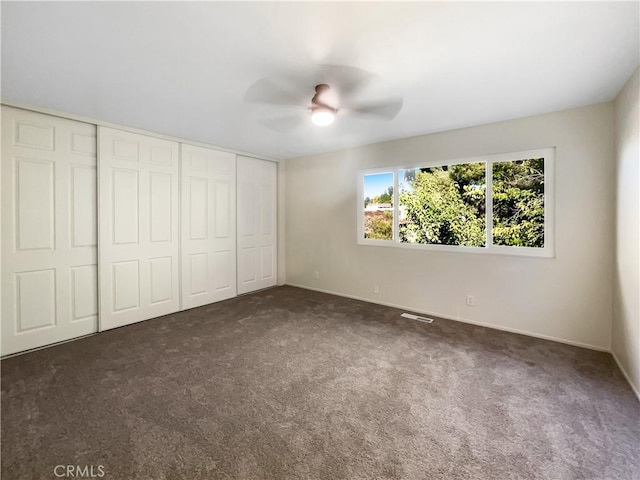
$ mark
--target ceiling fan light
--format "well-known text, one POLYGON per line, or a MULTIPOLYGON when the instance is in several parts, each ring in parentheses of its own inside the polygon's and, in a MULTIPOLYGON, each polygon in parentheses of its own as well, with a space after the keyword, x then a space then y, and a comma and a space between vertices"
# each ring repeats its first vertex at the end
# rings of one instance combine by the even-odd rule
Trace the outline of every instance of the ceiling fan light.
POLYGON ((327 109, 317 109, 312 112, 311 117, 312 123, 318 126, 327 126, 333 123, 335 117, 335 113, 327 109))

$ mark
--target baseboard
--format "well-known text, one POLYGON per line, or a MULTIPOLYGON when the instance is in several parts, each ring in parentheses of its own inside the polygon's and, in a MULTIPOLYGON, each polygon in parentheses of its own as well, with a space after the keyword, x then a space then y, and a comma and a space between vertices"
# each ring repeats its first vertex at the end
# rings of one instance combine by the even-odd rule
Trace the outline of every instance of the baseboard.
POLYGON ((610 349, 595 345, 578 342, 557 337, 550 336, 503 326, 461 318, 437 312, 418 309, 414 307, 379 301, 375 301, 368 298, 351 295, 333 291, 316 288, 308 286, 291 283, 287 283, 288 286, 305 289, 352 299, 409 311, 438 317, 450 320, 494 329, 528 336, 556 342, 597 351, 610 353, 610 349))
POLYGON ((612 355, 618 367, 627 381, 631 388, 635 394, 640 403, 640 388, 635 386, 627 372, 618 358, 615 353, 616 352, 611 351, 611 355, 612 355))

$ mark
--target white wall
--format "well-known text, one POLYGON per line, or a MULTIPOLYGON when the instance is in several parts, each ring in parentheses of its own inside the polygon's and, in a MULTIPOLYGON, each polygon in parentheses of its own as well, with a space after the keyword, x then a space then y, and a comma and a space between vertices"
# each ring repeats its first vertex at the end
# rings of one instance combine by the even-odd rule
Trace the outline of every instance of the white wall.
POLYGON ((614 103, 616 132, 615 138, 616 150, 616 237, 614 281, 614 311, 612 335, 612 350, 640 399, 640 162, 639 123, 640 69, 633 75, 619 94, 614 103))
POLYGON ((519 331, 601 349, 609 349, 611 344, 614 210, 614 159, 613 104, 607 103, 567 111, 405 139, 287 161, 286 188, 287 283, 400 306, 423 312, 519 331), (460 158, 532 149, 556 145, 556 259, 424 251, 389 247, 361 246, 356 244, 356 173, 359 169, 431 160, 460 158), (468 307, 465 302, 467 293, 475 295, 476 306, 468 307), (373 284, 380 284, 380 294, 373 294, 373 284), (319 271, 320 279, 314 279, 314 271, 319 271))

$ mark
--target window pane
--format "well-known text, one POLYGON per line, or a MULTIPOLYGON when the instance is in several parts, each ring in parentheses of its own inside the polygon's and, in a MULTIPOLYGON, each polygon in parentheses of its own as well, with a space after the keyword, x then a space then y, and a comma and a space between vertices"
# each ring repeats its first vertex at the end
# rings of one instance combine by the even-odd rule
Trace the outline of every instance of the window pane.
POLYGON ((393 173, 383 173, 379 174, 364 175, 364 238, 370 239, 389 240, 393 240, 393 188, 394 182, 393 173))
POLYGON ((486 194, 486 164, 481 162, 445 166, 399 170, 399 229, 400 241, 407 243, 452 245, 484 247, 486 242, 485 198, 486 194))
POLYGON ((525 247, 544 247, 544 158, 529 159, 494 163, 492 188, 493 192, 493 245, 499 245, 525 247))

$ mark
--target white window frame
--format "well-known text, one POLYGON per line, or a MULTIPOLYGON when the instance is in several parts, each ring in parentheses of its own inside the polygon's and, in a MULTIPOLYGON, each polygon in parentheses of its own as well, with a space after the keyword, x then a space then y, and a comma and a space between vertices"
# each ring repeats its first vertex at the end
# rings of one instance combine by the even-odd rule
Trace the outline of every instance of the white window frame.
POLYGON ((461 253, 495 254, 555 258, 555 146, 537 149, 466 158, 432 161, 426 161, 415 164, 359 170, 357 176, 358 185, 357 190, 357 241, 359 245, 379 246, 461 253), (405 169, 437 167, 480 162, 486 163, 486 212, 485 216, 486 224, 486 247, 478 247, 447 245, 401 243, 399 237, 399 211, 398 172, 405 169), (545 210, 544 229, 544 248, 511 246, 493 245, 493 224, 492 165, 499 162, 514 161, 532 158, 544 158, 544 206, 545 210), (370 239, 364 238, 364 176, 383 173, 393 173, 393 240, 370 239))

